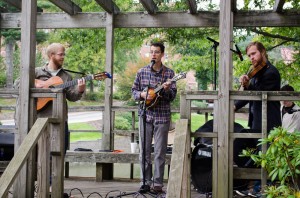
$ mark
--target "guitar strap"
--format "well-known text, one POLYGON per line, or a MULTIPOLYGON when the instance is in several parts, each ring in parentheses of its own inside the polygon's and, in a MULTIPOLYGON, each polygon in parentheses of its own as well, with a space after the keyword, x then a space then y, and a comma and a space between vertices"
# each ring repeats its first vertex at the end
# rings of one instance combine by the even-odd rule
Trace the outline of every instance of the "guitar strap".
POLYGON ((80 74, 83 76, 87 75, 86 74, 82 72, 80 72, 69 70, 64 68, 65 71, 73 73, 80 74))
POLYGON ((161 84, 163 84, 164 76, 166 69, 166 68, 167 67, 163 66, 162 76, 161 80, 161 84))

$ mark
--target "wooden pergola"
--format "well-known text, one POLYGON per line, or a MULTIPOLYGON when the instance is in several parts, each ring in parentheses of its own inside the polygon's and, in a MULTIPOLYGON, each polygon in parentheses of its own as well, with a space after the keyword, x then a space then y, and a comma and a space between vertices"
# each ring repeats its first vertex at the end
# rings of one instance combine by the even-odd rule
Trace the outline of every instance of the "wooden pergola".
MULTIPOLYGON (((283 9, 286 0, 275 0, 273 10, 251 10, 245 11, 237 9, 237 0, 220 0, 220 11, 198 11, 196 0, 186 0, 189 10, 177 12, 161 12, 153 0, 138 0, 145 10, 142 12, 124 12, 111 0, 95 0, 105 11, 93 13, 82 12, 82 9, 71 0, 48 0, 62 10, 62 12, 56 13, 43 13, 41 8, 37 8, 37 0, 3 0, 18 9, 20 12, 13 13, 9 13, 4 8, 0 8, 1 16, 1 29, 21 29, 21 80, 19 92, 20 110, 20 119, 18 124, 19 138, 16 144, 20 144, 25 137, 35 121, 34 103, 30 99, 32 94, 31 90, 34 86, 34 76, 36 45, 36 29, 56 29, 79 28, 106 28, 106 71, 112 74, 114 73, 114 59, 113 55, 114 47, 114 28, 186 28, 219 27, 220 37, 219 79, 217 95, 217 111, 215 115, 217 121, 216 126, 218 134, 218 151, 217 180, 217 197, 230 197, 231 193, 230 189, 231 185, 228 177, 230 170, 230 157, 229 153, 230 149, 229 133, 233 128, 234 113, 232 108, 233 104, 229 97, 232 90, 232 55, 230 49, 232 47, 233 27, 300 27, 300 10, 292 11, 283 9)), ((104 126, 102 149, 110 149, 112 140, 111 136, 112 126, 111 120, 112 112, 112 95, 113 81, 108 79, 106 81, 105 95, 104 126)), ((15 186, 15 197, 24 197, 25 193, 29 198, 32 194, 33 190, 28 190, 28 178, 26 178, 26 167, 20 175, 15 186)), ((33 181, 33 177, 29 183, 33 181)))

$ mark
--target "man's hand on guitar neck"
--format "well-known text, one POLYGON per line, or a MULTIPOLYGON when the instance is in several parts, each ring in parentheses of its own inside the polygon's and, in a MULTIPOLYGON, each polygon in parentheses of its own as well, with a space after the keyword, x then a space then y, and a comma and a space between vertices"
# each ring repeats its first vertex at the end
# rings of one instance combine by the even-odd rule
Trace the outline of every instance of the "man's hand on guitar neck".
POLYGON ((86 87, 85 80, 84 78, 80 78, 79 80, 78 78, 78 90, 81 94, 82 93, 84 92, 86 87))

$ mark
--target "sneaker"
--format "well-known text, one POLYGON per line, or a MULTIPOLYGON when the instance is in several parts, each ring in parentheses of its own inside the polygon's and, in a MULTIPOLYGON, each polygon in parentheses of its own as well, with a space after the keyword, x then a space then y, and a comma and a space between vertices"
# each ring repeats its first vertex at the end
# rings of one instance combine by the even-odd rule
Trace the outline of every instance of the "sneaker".
POLYGON ((233 191, 238 195, 242 197, 247 197, 248 195, 248 190, 241 191, 237 190, 233 191))
POLYGON ((142 185, 139 190, 140 193, 145 193, 150 191, 150 186, 148 185, 142 185))
POLYGON ((242 197, 252 197, 257 198, 261 197, 261 194, 259 193, 254 192, 251 188, 250 190, 246 190, 242 191, 236 190, 235 191, 236 194, 242 197))

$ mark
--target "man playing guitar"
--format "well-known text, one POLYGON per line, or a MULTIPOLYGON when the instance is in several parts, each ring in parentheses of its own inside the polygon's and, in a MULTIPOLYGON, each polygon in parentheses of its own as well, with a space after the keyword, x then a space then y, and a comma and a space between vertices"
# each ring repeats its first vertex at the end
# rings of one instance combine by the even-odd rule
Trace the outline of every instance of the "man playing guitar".
MULTIPOLYGON (((64 83, 72 80, 72 76, 62 68, 63 66, 65 54, 65 48, 62 44, 58 43, 51 43, 47 48, 46 52, 49 59, 49 63, 48 63, 42 67, 37 67, 35 70, 35 79, 36 77, 35 86, 37 88, 47 88, 46 81, 55 76, 58 76, 64 83)), ((84 92, 86 87, 84 78, 78 80, 78 86, 73 86, 67 87, 65 90, 66 95, 66 99, 70 101, 75 101, 80 100, 84 92)), ((52 115, 52 104, 50 101, 45 107, 38 111, 38 117, 48 117, 52 115)), ((65 149, 66 151, 69 143, 69 139, 68 126, 66 122, 65 127, 66 127, 65 132, 65 149)), ((65 115, 65 119, 67 122, 67 105, 66 104, 65 115)))

